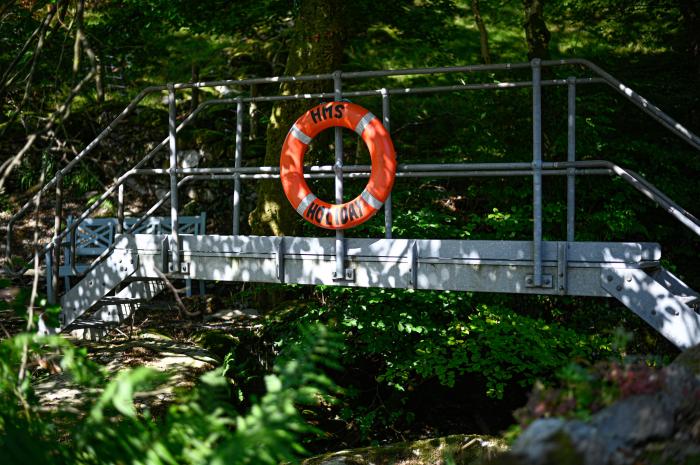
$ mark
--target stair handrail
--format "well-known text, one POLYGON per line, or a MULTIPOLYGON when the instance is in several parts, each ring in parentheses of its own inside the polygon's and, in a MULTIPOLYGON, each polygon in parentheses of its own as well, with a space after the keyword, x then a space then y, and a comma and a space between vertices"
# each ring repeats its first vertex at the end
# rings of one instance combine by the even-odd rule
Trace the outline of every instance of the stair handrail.
POLYGON ((147 95, 151 93, 164 90, 166 86, 149 86, 142 90, 137 96, 133 98, 120 114, 116 117, 80 152, 61 169, 57 172, 55 176, 50 180, 17 211, 8 221, 6 233, 6 242, 5 255, 8 260, 11 256, 12 238, 12 231, 14 223, 36 202, 39 197, 45 193, 56 184, 59 178, 62 178, 72 170, 74 166, 86 156, 93 151, 95 147, 112 132, 121 121, 128 116, 147 95))
POLYGON ((700 150, 700 137, 679 123, 673 118, 642 96, 627 86, 600 67, 587 59, 575 58, 570 59, 552 60, 541 61, 542 66, 575 65, 581 65, 595 73, 617 92, 635 105, 648 115, 660 123, 680 138, 696 149, 700 150))
POLYGON ((543 163, 543 168, 550 169, 583 168, 603 168, 608 169, 633 187, 645 196, 658 204, 670 214, 697 235, 700 236, 700 220, 681 206, 671 199, 663 192, 644 178, 644 177, 632 170, 624 168, 614 163, 607 160, 582 160, 584 161, 566 162, 547 162, 543 163))
MULTIPOLYGON (((56 185, 57 181, 71 171, 75 165, 96 148, 116 127, 121 121, 129 115, 146 96, 152 93, 168 90, 168 85, 147 86, 134 97, 121 113, 104 129, 80 152, 35 194, 8 220, 6 231, 5 255, 7 259, 11 258, 12 238, 12 231, 14 223, 45 193, 52 187, 56 185)), ((235 80, 235 79, 189 83, 178 83, 173 86, 175 90, 234 85, 245 85, 269 83, 276 83, 298 81, 305 81, 332 78, 332 74, 317 74, 315 75, 291 76, 283 76, 235 80)))
MULTIPOLYGON (((164 148, 168 140, 167 137, 162 141, 130 169, 124 173, 118 178, 85 210, 71 222, 71 224, 55 237, 53 241, 46 245, 43 250, 44 254, 49 252, 55 248, 57 243, 59 243, 78 228, 80 224, 96 210, 122 185, 128 180, 128 178, 137 174, 144 174, 143 171, 152 171, 157 172, 160 170, 141 170, 140 168, 154 157, 158 152, 164 148)), ((179 132, 190 123, 199 112, 212 104, 206 104, 210 101, 203 102, 180 123, 176 128, 176 132, 179 132)), ((144 218, 129 229, 132 230, 148 218, 144 218)), ((71 237, 75 237, 74 233, 71 237)), ((98 260, 103 256, 99 256, 98 260)), ((74 263, 74 256, 72 262, 74 263)))

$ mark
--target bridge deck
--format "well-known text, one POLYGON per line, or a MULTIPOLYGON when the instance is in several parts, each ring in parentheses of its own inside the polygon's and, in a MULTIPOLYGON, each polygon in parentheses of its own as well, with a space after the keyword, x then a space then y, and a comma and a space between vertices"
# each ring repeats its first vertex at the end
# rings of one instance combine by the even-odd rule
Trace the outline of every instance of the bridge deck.
MULTIPOLYGON (((409 239, 346 239, 348 273, 343 280, 335 279, 335 238, 193 235, 182 235, 182 260, 187 267, 182 277, 205 280, 337 285, 364 287, 408 288, 442 290, 597 296, 611 296, 601 285, 601 271, 608 268, 647 268, 657 266, 661 255, 659 244, 652 243, 543 242, 543 287, 533 287, 531 279, 533 264, 532 241, 413 240, 409 239)), ((154 278, 165 268, 164 261, 169 257, 163 246, 169 236, 159 235, 125 235, 118 238, 116 249, 138 254, 140 264, 134 276, 154 278)))

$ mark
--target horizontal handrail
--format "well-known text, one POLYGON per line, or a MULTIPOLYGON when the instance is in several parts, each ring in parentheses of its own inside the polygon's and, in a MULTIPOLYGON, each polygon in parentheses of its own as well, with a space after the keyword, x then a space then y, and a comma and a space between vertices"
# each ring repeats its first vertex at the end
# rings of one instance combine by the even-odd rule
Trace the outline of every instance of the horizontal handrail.
MULTIPOLYGON (((661 207, 700 237, 700 220, 675 202, 636 172, 621 167, 607 160, 588 160, 571 162, 542 162, 543 175, 555 175, 564 176, 572 173, 568 170, 573 168, 576 175, 605 175, 615 174, 661 207)), ((504 162, 502 163, 455 163, 443 165, 443 170, 438 169, 439 164, 398 164, 396 177, 489 177, 532 176, 532 163, 504 162)), ((236 175, 244 179, 279 179, 279 166, 262 166, 256 167, 192 169, 179 169, 179 173, 185 175, 178 183, 178 189, 189 182, 200 180, 234 180, 236 175)), ((332 165, 306 167, 304 177, 308 179, 330 179, 334 178, 332 165)), ((369 178, 371 165, 346 165, 344 169, 344 178, 369 178)), ((155 213, 170 197, 169 191, 160 199, 124 233, 129 234, 155 213)), ((169 175, 168 169, 146 169, 144 170, 130 170, 124 177, 138 175, 169 175)), ((115 248, 111 246, 92 262, 86 273, 92 269, 115 248)), ((49 250, 52 244, 48 244, 46 250, 49 250)))
MULTIPOLYGON (((665 113, 657 107, 596 65, 588 60, 582 59, 543 60, 540 66, 582 65, 599 75, 607 84, 694 147, 700 150, 700 138, 665 113)), ((392 76, 491 71, 525 69, 531 67, 530 62, 497 64, 372 71, 348 72, 338 72, 345 78, 387 77, 392 76)), ((166 90, 167 86, 149 86, 142 90, 110 124, 55 176, 41 188, 42 194, 55 185, 59 176, 65 176, 77 163, 94 149, 125 117, 129 115, 143 98, 150 93, 166 90)), ((235 80, 206 81, 193 83, 178 83, 173 86, 176 90, 222 86, 235 86, 289 82, 301 82, 333 79, 334 73, 296 76, 281 76, 235 80)), ((448 91, 472 89, 497 89, 527 87, 532 86, 530 81, 520 83, 490 83, 455 86, 438 86, 434 88, 398 89, 347 92, 346 96, 363 96, 374 95, 383 91, 389 93, 417 93, 435 91, 448 91)), ((313 94, 300 94, 281 96, 265 96, 242 98, 246 102, 290 100, 304 98, 332 98, 333 92, 313 94)), ((37 193, 8 221, 8 225, 12 224, 31 207, 39 193, 37 193)), ((542 85, 555 85, 566 84, 565 79, 542 81, 542 85)), ((588 82, 600 82, 595 79, 587 78, 588 82)), ((215 103, 221 103, 223 99, 218 99, 215 103)), ((8 242, 12 235, 8 233, 8 242)))

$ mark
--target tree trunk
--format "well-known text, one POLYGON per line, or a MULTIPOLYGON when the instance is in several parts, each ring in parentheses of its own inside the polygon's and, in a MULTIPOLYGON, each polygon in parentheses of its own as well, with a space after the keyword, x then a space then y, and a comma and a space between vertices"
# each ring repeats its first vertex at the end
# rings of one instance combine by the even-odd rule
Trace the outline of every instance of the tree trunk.
MULTIPOLYGON (((191 98, 190 111, 193 112, 199 105, 199 90, 197 87, 193 87, 192 90, 191 98)), ((200 77, 199 68, 199 64, 192 63, 191 68, 191 82, 195 83, 199 81, 200 77)))
POLYGON ((549 47, 549 43, 551 35, 544 20, 543 13, 543 8, 544 0, 523 0, 525 15, 524 27, 528 49, 528 59, 532 60, 533 58, 550 59, 549 47))
POLYGON ((696 0, 679 0, 679 6, 683 19, 684 27, 686 31, 689 56, 693 64, 696 77, 700 79, 700 6, 696 0))
MULTIPOLYGON (((249 140, 253 141, 258 138, 258 132, 259 112, 258 107, 256 102, 251 102, 248 109, 249 115, 249 140)), ((253 84, 250 89, 250 93, 251 97, 257 97, 259 94, 259 89, 257 84, 253 84)))
MULTIPOLYGON (((284 74, 291 75, 311 74, 332 72, 340 67, 345 37, 345 28, 343 10, 344 2, 337 0, 302 0, 295 21, 284 74)), ((257 206, 248 218, 253 234, 260 235, 299 235, 301 228, 301 219, 285 197, 281 184, 278 180, 259 182, 257 206)), ((299 116, 317 102, 304 100, 275 103, 266 134, 266 152, 264 165, 279 166, 280 152, 283 142, 290 127, 299 116)), ((283 83, 280 87, 281 94, 312 93, 332 90, 332 83, 326 81, 297 83, 283 83)))
MULTIPOLYGON (((687 35, 687 42, 689 63, 694 76, 695 80, 700 83, 700 6, 696 0, 679 0, 678 4, 682 15, 684 28, 687 35)), ((700 111, 697 105, 691 105, 689 119, 690 123, 693 127, 697 127, 700 123, 700 111)))
POLYGON ((479 4, 479 0, 471 0, 471 6, 475 21, 479 31, 480 35, 480 47, 482 60, 484 64, 488 64, 492 63, 489 45, 488 34, 485 24, 481 16, 479 4))

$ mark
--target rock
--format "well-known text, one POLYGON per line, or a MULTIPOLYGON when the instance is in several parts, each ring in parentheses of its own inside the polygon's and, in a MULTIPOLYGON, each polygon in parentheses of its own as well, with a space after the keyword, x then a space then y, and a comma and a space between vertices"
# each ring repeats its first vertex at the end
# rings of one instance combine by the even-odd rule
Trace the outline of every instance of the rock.
POLYGON ((676 357, 671 366, 682 366, 686 368, 690 371, 697 376, 700 376, 700 344, 686 350, 676 357))
POLYGON ((200 150, 178 150, 178 163, 180 168, 195 168, 199 166, 200 162, 204 157, 204 153, 200 150))
POLYGON ((207 322, 214 320, 223 321, 233 321, 233 320, 249 318, 254 319, 259 317, 259 314, 257 310, 250 308, 244 309, 234 309, 222 310, 213 314, 204 316, 204 321, 207 322))
POLYGON ((444 464, 446 460, 452 458, 454 465, 473 465, 480 464, 507 450, 507 446, 502 439, 485 436, 471 435, 454 435, 442 438, 430 439, 398 443, 387 445, 354 449, 326 454, 308 459, 302 462, 303 465, 437 465, 444 464))
POLYGON ((647 445, 642 453, 638 455, 637 461, 641 464, 650 465, 667 465, 672 464, 695 465, 700 464, 700 446, 697 442, 693 442, 685 440, 675 440, 671 441, 661 442, 647 445))
POLYGON ((494 464, 509 465, 555 465, 580 464, 585 465, 680 464, 700 463, 700 345, 684 352, 669 366, 659 372, 655 392, 644 393, 624 398, 597 413, 587 422, 558 419, 540 419, 532 423, 515 442, 510 452, 496 459, 494 464))
MULTIPOLYGON (((564 449, 561 442, 566 442, 568 446, 571 441, 566 436, 564 430, 566 420, 553 418, 536 420, 524 431, 513 445, 511 452, 512 456, 517 458, 517 463, 530 463, 533 465, 541 465, 553 463, 553 456, 558 453, 558 449, 564 449)), ((566 447, 568 450, 572 447, 566 447)))
POLYGON ((518 438, 513 448, 513 453, 521 453, 526 456, 531 457, 539 455, 545 455, 548 442, 556 435, 561 432, 566 424, 566 420, 555 418, 548 418, 534 421, 518 438))
POLYGON ((591 425, 598 430, 601 435, 607 438, 611 442, 618 443, 622 446, 632 447, 649 441, 669 438, 674 433, 675 417, 679 403, 671 398, 664 391, 656 394, 633 396, 619 401, 595 415, 591 421, 591 425))
POLYGON ((197 343, 208 351, 220 357, 224 357, 238 346, 240 342, 239 338, 227 332, 219 330, 205 330, 193 335, 192 337, 197 343))
POLYGON ((571 422, 560 419, 540 419, 532 423, 516 441, 508 455, 512 457, 512 461, 507 460, 502 463, 513 463, 535 465, 581 464, 590 465, 606 463, 611 452, 607 449, 594 428, 584 423, 576 421, 571 422))
POLYGON ((565 425, 564 429, 571 441, 577 454, 581 457, 586 465, 595 465, 607 463, 616 463, 619 457, 619 444, 604 435, 595 427, 581 421, 570 421, 565 425))

